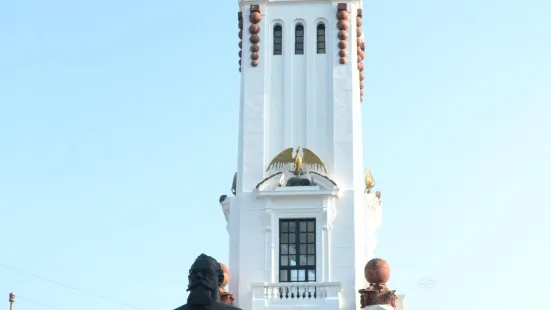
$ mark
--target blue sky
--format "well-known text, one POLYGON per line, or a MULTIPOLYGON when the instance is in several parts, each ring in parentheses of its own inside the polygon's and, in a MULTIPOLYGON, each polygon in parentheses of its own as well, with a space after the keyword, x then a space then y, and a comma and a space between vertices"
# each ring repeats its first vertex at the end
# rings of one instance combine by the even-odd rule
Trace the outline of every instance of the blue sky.
MULTIPOLYGON (((46 309, 45 304, 61 310, 131 309, 108 298, 144 309, 172 309, 185 302, 186 273, 193 259, 203 251, 227 262, 228 240, 223 216, 217 201, 220 194, 229 193, 236 165, 239 86, 237 43, 236 1, 201 2, 168 0, 146 1, 58 1, 4 0, 0 2, 0 238, 0 296, 14 290, 19 296, 15 310, 46 309), (6 267, 14 267, 78 289, 63 287, 6 267), (200 239, 196 229, 209 229, 200 239)), ((501 309, 506 310, 551 308, 548 291, 550 251, 545 246, 551 238, 549 189, 551 172, 551 18, 551 2, 543 0, 459 1, 420 0, 416 1, 369 1, 364 4, 367 41, 366 64, 366 99, 364 107, 365 163, 373 171, 384 200, 383 226, 379 231, 378 256, 388 259, 393 269, 391 287, 408 294, 407 310, 501 309), (416 283, 426 277, 436 281, 434 289, 421 289, 416 283)))

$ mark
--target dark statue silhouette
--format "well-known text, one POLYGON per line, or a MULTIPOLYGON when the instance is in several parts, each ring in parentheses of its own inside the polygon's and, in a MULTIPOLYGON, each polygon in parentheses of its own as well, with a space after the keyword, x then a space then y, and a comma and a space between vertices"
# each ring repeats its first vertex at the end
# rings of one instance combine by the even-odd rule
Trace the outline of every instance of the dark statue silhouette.
POLYGON ((219 289, 224 280, 224 273, 220 264, 213 258, 205 254, 201 254, 192 265, 189 273, 188 280, 189 282, 188 287, 189 295, 186 304, 174 310, 193 310, 197 309, 208 310, 240 310, 242 309, 220 302, 219 289))

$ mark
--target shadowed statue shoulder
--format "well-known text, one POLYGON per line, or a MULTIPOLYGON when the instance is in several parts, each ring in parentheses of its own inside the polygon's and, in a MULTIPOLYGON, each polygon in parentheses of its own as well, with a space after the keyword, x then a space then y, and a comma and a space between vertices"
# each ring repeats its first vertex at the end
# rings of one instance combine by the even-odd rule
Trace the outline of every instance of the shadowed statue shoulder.
MULTIPOLYGON (((233 306, 220 302, 216 302, 209 306, 206 307, 210 310, 241 310, 240 308, 233 306)), ((193 310, 200 309, 204 310, 206 306, 195 305, 191 305, 185 304, 173 310, 193 310)))

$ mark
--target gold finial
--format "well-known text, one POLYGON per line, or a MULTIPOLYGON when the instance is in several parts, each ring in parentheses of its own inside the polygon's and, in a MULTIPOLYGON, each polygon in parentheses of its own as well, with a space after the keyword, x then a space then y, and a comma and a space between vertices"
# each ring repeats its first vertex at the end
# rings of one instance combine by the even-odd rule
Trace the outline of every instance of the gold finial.
POLYGON ((366 189, 365 188, 365 193, 371 193, 371 188, 372 190, 375 185, 375 182, 370 170, 368 169, 366 169, 365 185, 366 189))
POLYGON ((15 295, 12 291, 9 295, 10 310, 13 310, 13 305, 15 301, 15 295))
POLYGON ((310 166, 315 170, 320 170, 327 174, 326 167, 321 159, 312 151, 306 148, 297 147, 294 157, 293 154, 293 147, 284 150, 277 155, 270 163, 266 171, 273 169, 277 169, 282 167, 288 164, 293 164, 293 170, 290 171, 296 176, 304 175, 303 166, 305 164, 310 166), (302 151, 302 157, 300 152, 302 151))

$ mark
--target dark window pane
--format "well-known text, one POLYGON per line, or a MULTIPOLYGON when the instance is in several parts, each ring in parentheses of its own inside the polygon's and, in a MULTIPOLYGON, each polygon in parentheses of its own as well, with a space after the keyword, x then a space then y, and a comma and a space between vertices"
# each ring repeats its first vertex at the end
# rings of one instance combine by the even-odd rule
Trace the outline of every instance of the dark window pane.
POLYGON ((296 234, 294 233, 290 233, 289 236, 289 243, 295 243, 296 241, 296 234))
POLYGON ((304 34, 303 30, 297 30, 295 34, 297 38, 298 37, 303 37, 304 35, 304 34))
POLYGON ((289 266, 294 266, 298 265, 296 263, 296 255, 289 255, 289 266))
POLYGON ((317 35, 320 36, 324 36, 325 32, 325 29, 318 29, 317 31, 317 35))
MULTIPOLYGON (((287 282, 288 280, 288 271, 286 270, 280 270, 280 282, 287 282)), ((310 277, 310 274, 309 275, 310 277)))
POLYGON ((296 282, 298 278, 298 270, 293 270, 289 271, 291 272, 291 281, 296 282))
POLYGON ((302 50, 298 50, 294 53, 298 55, 303 55, 304 53, 304 51, 302 50))
POLYGON ((288 243, 289 241, 289 234, 285 233, 282 233, 280 237, 280 242, 283 243, 288 243))
POLYGON ((306 271, 304 270, 298 270, 298 281, 300 281, 304 282, 306 279, 306 271))
POLYGON ((315 234, 313 233, 308 233, 308 243, 314 243, 315 241, 315 234))
MULTIPOLYGON (((315 244, 308 244, 307 246, 308 250, 307 248, 307 254, 315 254, 315 244)), ((305 252, 300 252, 303 253, 305 252)))
MULTIPOLYGON (((275 27, 274 25, 274 34, 273 43, 274 45, 273 50, 273 54, 276 55, 282 55, 282 28, 280 25, 276 25, 275 27)), ((285 231, 288 231, 288 226, 289 222, 284 222, 286 226, 287 224, 287 230, 285 231)))
POLYGON ((282 222, 281 225, 281 232, 288 232, 288 226, 289 226, 287 222, 282 222))
POLYGON ((308 265, 307 264, 307 256, 305 255, 300 255, 299 258, 299 265, 304 266, 308 265))
POLYGON ((313 282, 317 281, 316 280, 316 274, 315 270, 309 270, 308 273, 308 281, 313 282))
POLYGON ((321 54, 325 54, 325 49, 318 49, 318 52, 316 53, 321 54))
POLYGON ((306 232, 307 223, 305 222, 300 222, 300 232, 306 232))
POLYGON ((280 253, 281 255, 285 255, 289 254, 289 245, 287 244, 281 244, 280 247, 280 253))
POLYGON ((306 243, 306 233, 300 233, 300 243, 306 243))
POLYGON ((302 44, 304 41, 305 40, 301 37, 297 38, 296 37, 295 43, 298 44, 302 44))
POLYGON ((325 48, 325 44, 322 42, 321 42, 317 43, 318 50, 319 49, 324 49, 325 48))
POLYGON ((308 232, 313 232, 315 231, 314 227, 315 229, 315 223, 313 222, 308 222, 308 232))
POLYGON ((280 265, 283 266, 288 266, 289 264, 289 259, 287 255, 281 255, 280 260, 280 265))
POLYGON ((307 264, 309 266, 314 266, 315 264, 315 256, 313 255, 308 255, 307 264))
POLYGON ((306 254, 307 250, 307 245, 305 244, 300 244, 300 254, 306 254))
POLYGON ((289 225, 289 232, 296 232, 296 222, 290 222, 289 225))
POLYGON ((289 254, 294 255, 296 254, 296 245, 294 244, 290 244, 288 250, 289 250, 289 254))

